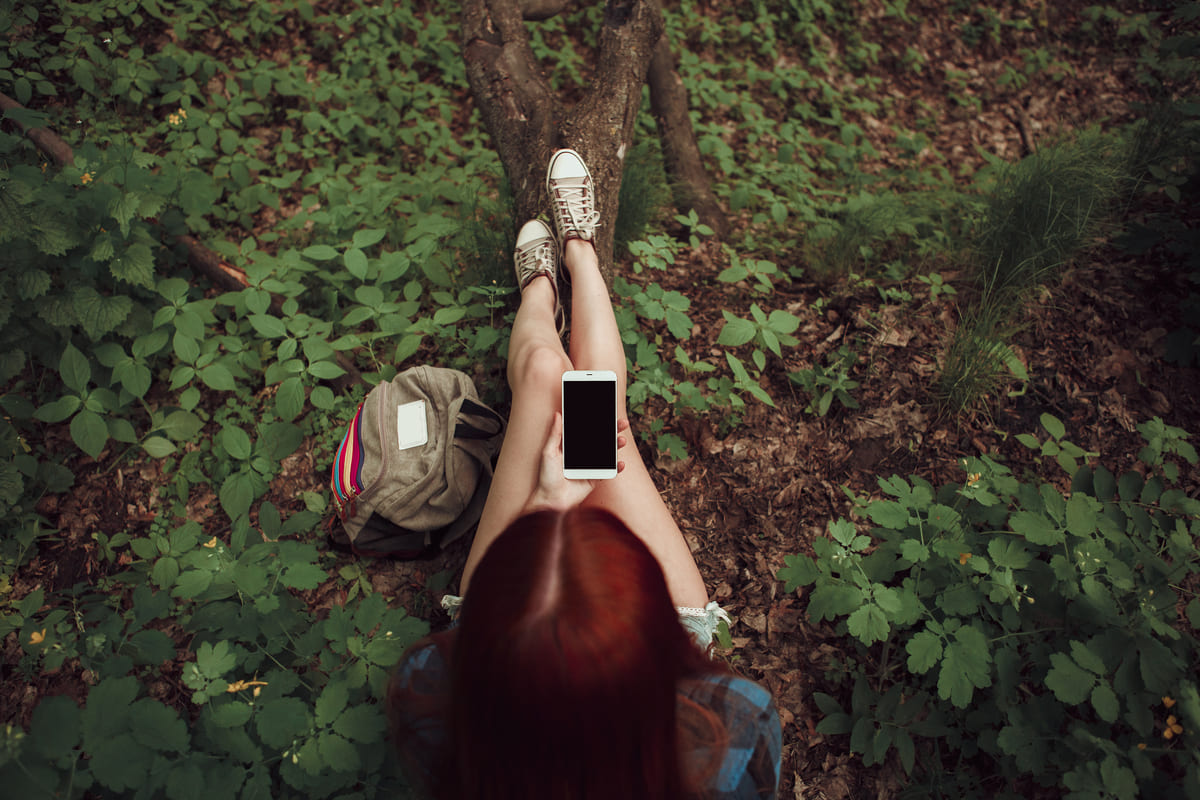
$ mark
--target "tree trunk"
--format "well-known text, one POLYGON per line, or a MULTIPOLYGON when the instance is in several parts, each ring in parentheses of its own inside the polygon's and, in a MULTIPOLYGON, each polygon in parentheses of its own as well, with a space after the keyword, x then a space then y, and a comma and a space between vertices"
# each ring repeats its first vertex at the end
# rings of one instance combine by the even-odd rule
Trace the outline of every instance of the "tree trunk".
POLYGON ((677 61, 665 33, 658 41, 648 72, 651 107, 658 123, 666 169, 675 186, 676 202, 680 210, 695 209, 701 222, 707 224, 721 239, 729 234, 730 224, 711 188, 708 176, 703 166, 688 112, 687 93, 677 69, 677 61))
POLYGON ((687 166, 682 180, 688 187, 704 187, 688 195, 694 205, 707 193, 712 202, 696 209, 714 230, 725 230, 727 226, 702 170, 687 116, 686 97, 665 38, 660 8, 655 0, 608 0, 604 11, 594 81, 578 105, 568 111, 547 84, 529 45, 521 8, 537 6, 540 19, 559 4, 553 0, 465 0, 463 23, 463 52, 473 96, 514 190, 517 224, 545 212, 550 207, 544 184, 546 166, 554 149, 570 147, 579 151, 593 175, 601 221, 595 241, 602 272, 611 283, 614 229, 625 156, 629 149, 648 69, 657 51, 666 49, 660 123, 673 132, 670 145, 664 141, 669 170, 678 175, 687 166))

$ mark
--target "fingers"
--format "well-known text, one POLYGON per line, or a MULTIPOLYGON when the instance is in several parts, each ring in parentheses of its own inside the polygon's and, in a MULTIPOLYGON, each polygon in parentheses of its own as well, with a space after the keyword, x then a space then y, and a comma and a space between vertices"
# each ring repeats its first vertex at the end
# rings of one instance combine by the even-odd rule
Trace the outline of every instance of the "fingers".
POLYGON ((561 447, 562 439, 562 430, 563 422, 561 412, 556 411, 553 416, 544 450, 545 455, 553 457, 561 447))

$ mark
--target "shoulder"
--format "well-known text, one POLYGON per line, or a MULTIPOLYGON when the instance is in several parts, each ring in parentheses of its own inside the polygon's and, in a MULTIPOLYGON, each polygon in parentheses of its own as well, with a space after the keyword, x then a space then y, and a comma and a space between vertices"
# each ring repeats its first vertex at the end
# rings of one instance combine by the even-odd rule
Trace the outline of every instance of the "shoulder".
POLYGON ((448 665, 445 654, 435 639, 426 639, 415 644, 403 655, 397 665, 393 675, 393 684, 397 689, 428 695, 436 694, 443 690, 449 678, 448 665))
POLYGON ((759 683, 730 674, 704 676, 686 681, 681 686, 681 696, 709 711, 721 722, 726 737, 722 754, 710 787, 714 798, 729 799, 775 797, 781 770, 782 729, 774 701, 769 691, 759 683))
POLYGON ((692 701, 709 708, 720 716, 736 715, 741 716, 757 716, 761 714, 768 714, 777 719, 774 701, 769 692, 759 683, 731 674, 717 674, 686 680, 681 687, 683 695, 692 701))

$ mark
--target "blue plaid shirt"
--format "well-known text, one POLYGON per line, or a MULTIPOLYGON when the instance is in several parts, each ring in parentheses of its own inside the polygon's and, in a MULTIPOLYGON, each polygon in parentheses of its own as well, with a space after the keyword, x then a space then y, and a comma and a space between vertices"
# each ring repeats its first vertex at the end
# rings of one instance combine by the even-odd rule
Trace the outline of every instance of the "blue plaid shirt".
MULTIPOLYGON (((714 712, 724 724, 729 736, 728 744, 721 756, 721 763, 705 793, 705 797, 714 800, 749 800, 753 798, 775 798, 781 771, 781 724, 771 696, 759 683, 727 674, 706 676, 682 682, 679 691, 681 696, 714 712)), ((399 665, 396 679, 402 687, 413 689, 423 694, 437 694, 443 691, 449 678, 448 668, 434 644, 427 644, 408 653, 399 665)), ((405 726, 416 735, 408 744, 412 764, 423 765, 434 763, 435 755, 446 742, 445 722, 438 717, 419 718, 411 717, 404 720, 405 726)), ((713 756, 703 750, 689 754, 693 763, 707 763, 713 756)), ((431 775, 420 776, 427 786, 431 775)), ((395 711, 402 715, 408 712, 402 708, 395 711)))

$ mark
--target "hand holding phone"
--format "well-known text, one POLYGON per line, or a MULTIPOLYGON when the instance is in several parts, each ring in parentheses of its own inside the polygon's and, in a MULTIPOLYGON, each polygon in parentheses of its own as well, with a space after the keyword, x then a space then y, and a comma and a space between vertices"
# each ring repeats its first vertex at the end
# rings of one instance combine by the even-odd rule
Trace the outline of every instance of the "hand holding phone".
POLYGON ((615 478, 618 472, 617 380, 615 372, 608 370, 568 371, 562 375, 563 454, 563 475, 570 480, 598 480, 615 478))

